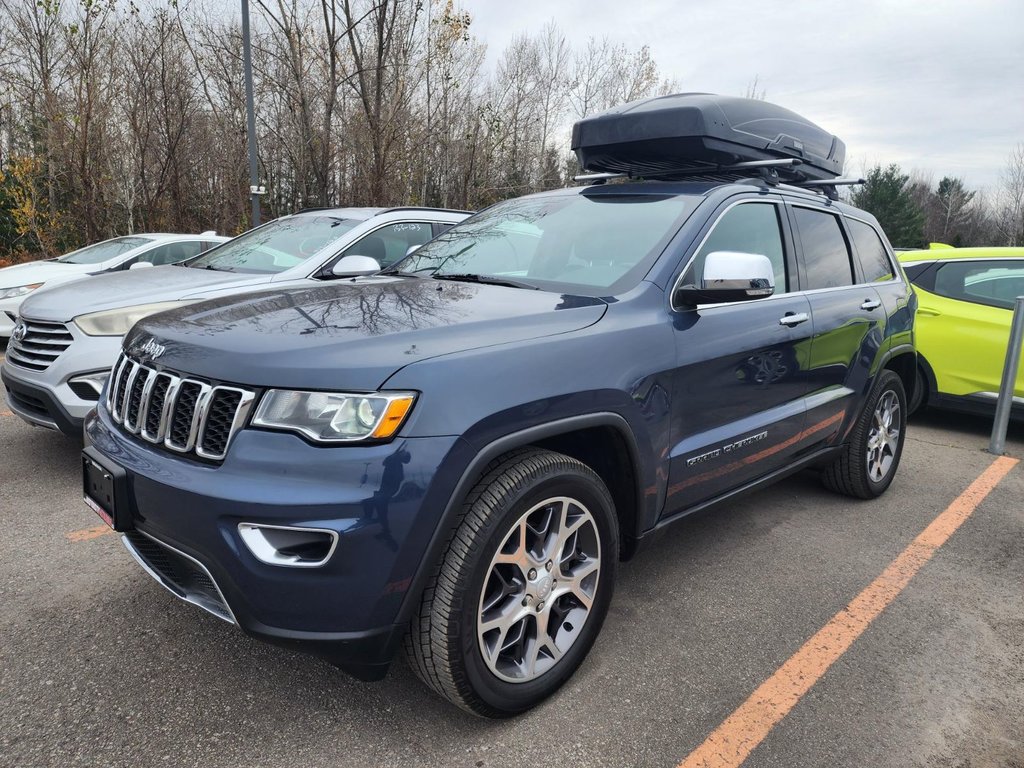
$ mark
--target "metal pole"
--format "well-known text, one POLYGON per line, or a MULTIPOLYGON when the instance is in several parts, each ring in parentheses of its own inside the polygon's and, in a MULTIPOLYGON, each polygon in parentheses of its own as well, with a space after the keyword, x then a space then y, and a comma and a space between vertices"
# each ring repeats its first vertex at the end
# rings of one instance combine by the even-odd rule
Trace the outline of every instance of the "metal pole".
POLYGON ((260 194, 258 176, 254 98, 250 36, 249 13, 249 5, 248 0, 241 0, 242 10, 243 66, 246 96, 248 146, 252 227, 260 226, 260 194))
POLYGON ((1024 340, 1024 296, 1016 297, 1003 373, 989 449, 990 453, 1000 455, 1004 453, 1007 429, 1014 396, 1014 388, 1020 363, 1022 344, 1024 340))

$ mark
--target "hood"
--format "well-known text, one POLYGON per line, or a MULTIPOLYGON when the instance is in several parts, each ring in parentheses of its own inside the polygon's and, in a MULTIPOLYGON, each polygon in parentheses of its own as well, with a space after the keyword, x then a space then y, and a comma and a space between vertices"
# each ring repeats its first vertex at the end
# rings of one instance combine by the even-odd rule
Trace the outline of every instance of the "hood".
POLYGON ((64 263, 51 260, 44 260, 19 264, 0 269, 0 289, 16 287, 36 283, 45 283, 60 279, 64 280, 87 276, 91 270, 99 269, 98 265, 87 265, 64 263))
POLYGON ((90 279, 87 291, 79 285, 61 286, 31 294, 22 305, 21 313, 34 319, 65 322, 83 314, 144 304, 189 298, 189 294, 210 288, 225 287, 234 284, 268 283, 274 275, 258 275, 199 269, 168 265, 99 275, 90 279))
POLYGON ((589 326, 600 319, 608 305, 598 299, 497 286, 422 279, 372 278, 299 289, 267 291, 206 301, 143 318, 127 336, 124 347, 137 359, 150 360, 147 350, 163 348, 154 363, 176 371, 239 384, 305 389, 374 390, 403 366, 435 356, 569 332, 589 326))

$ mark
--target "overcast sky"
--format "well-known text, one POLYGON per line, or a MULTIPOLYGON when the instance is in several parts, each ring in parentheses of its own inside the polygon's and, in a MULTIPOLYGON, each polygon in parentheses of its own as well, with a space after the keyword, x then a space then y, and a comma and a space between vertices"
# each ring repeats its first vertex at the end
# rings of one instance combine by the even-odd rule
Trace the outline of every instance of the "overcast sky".
POLYGON ((462 0, 473 19, 471 31, 488 46, 488 59, 492 66, 515 33, 535 33, 552 18, 577 48, 589 37, 606 37, 634 48, 648 44, 663 76, 677 80, 680 91, 700 91, 743 96, 755 75, 768 100, 790 108, 839 136, 847 145, 847 172, 858 174, 875 163, 898 163, 906 172, 915 169, 933 173, 935 182, 946 174, 963 177, 970 187, 993 187, 1012 147, 1024 140, 1024 0, 846 0, 629 0, 462 0))

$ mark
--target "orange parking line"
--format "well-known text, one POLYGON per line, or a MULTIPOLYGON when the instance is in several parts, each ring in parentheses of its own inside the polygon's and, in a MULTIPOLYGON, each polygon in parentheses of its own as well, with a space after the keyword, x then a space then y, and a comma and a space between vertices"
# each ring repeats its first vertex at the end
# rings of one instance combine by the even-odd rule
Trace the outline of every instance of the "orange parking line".
POLYGON ((70 532, 66 534, 67 538, 73 542, 79 542, 94 539, 106 535, 115 533, 110 526, 103 524, 92 527, 82 530, 70 532))
POLYGON ((0 409, 0 417, 7 416, 11 416, 13 415, 12 411, 5 409, 0 409))
POLYGON ((1017 459, 1001 457, 995 460, 975 481, 916 537, 878 577, 795 653, 692 752, 680 763, 678 768, 737 768, 749 755, 866 629, 871 623, 903 590, 918 571, 974 511, 985 498, 1017 463, 1017 459))

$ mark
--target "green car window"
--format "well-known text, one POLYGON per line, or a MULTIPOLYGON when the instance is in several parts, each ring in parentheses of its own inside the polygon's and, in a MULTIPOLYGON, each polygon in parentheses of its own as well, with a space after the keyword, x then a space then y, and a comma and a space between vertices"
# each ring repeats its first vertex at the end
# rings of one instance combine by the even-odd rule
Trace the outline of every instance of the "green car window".
POLYGON ((944 297, 985 305, 1009 309, 1013 308, 1015 298, 1024 294, 1024 260, 998 260, 984 261, 972 260, 952 262, 941 265, 936 273, 934 292, 944 297))

